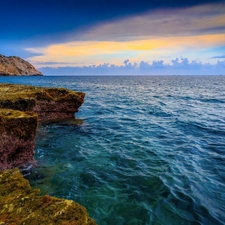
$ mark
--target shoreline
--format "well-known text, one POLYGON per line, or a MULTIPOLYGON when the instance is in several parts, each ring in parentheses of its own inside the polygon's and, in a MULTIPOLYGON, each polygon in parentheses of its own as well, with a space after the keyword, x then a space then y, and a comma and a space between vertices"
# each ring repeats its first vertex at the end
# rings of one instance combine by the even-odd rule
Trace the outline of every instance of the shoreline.
POLYGON ((89 217, 84 207, 72 201, 48 196, 39 196, 39 189, 32 189, 28 181, 22 175, 20 171, 15 168, 20 168, 27 163, 34 163, 34 141, 36 133, 38 127, 38 123, 45 123, 51 121, 59 121, 65 119, 74 118, 74 114, 84 102, 85 93, 71 91, 67 89, 59 88, 44 88, 32 86, 8 84, 0 84, 0 134, 1 138, 0 145, 0 193, 1 197, 0 203, 3 207, 0 211, 0 218, 1 224, 15 223, 16 224, 27 224, 40 222, 51 224, 81 224, 96 225, 95 221, 89 217), (46 210, 49 212, 46 218, 46 210), (29 201, 24 201, 24 199, 29 199, 29 201), (26 211, 30 211, 27 215, 26 211))

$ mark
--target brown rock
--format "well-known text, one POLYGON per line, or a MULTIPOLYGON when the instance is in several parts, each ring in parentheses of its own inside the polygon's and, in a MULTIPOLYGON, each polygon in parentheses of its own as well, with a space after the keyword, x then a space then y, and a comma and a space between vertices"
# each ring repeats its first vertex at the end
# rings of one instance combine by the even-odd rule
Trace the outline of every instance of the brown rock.
POLYGON ((42 73, 35 69, 35 67, 28 62, 24 60, 19 57, 13 56, 7 57, 3 55, 0 54, 0 76, 42 76, 42 73))

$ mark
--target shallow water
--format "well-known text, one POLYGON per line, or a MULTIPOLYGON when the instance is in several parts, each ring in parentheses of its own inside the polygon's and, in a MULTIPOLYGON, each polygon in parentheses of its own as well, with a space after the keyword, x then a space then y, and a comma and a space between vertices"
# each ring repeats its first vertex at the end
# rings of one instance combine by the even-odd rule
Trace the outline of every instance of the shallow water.
POLYGON ((225 95, 225 76, 152 76, 149 77, 0 77, 0 82, 22 83, 43 86, 65 87, 73 90, 84 91, 86 95, 85 102, 76 115, 77 121, 67 121, 40 126, 36 140, 35 155, 40 167, 33 170, 29 177, 33 186, 41 189, 42 193, 75 200, 87 208, 89 214, 96 220, 99 225, 152 224, 178 225, 185 224, 199 224, 210 225, 225 224, 225 95))

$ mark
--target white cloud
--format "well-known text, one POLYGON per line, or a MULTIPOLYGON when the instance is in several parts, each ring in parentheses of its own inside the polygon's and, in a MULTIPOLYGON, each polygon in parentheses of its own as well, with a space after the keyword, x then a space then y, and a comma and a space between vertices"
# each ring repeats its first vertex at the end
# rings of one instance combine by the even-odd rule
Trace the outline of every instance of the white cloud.
POLYGON ((99 66, 94 65, 90 66, 64 67, 53 68, 51 67, 44 67, 39 70, 46 75, 220 75, 224 73, 225 69, 225 61, 219 61, 215 64, 205 63, 198 61, 190 61, 186 58, 179 58, 181 59, 175 58, 177 59, 172 60, 170 64, 166 63, 162 60, 154 61, 151 63, 143 61, 139 63, 131 63, 128 58, 125 60, 123 65, 119 66, 112 64, 106 63, 98 65, 99 66))

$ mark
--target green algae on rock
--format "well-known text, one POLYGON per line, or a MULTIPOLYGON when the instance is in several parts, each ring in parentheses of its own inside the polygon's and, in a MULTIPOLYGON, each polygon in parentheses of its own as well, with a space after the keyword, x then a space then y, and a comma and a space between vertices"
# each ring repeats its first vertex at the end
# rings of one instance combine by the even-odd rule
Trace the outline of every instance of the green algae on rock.
POLYGON ((3 225, 9 224, 12 225, 40 225, 85 225, 96 225, 96 222, 92 219, 88 215, 85 208, 71 200, 67 200, 49 196, 48 195, 42 196, 39 195, 39 190, 31 188, 28 181, 21 174, 17 168, 12 170, 7 170, 0 174, 0 224, 3 225))

